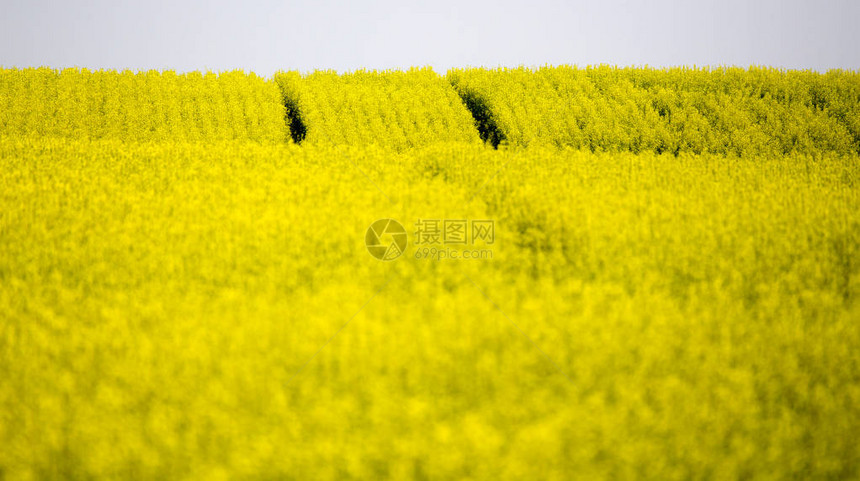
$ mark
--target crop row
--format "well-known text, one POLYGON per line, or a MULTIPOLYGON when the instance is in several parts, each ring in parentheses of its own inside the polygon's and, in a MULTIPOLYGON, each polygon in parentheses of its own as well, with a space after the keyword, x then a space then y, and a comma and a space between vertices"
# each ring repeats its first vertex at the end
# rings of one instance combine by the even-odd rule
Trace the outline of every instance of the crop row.
POLYGON ((296 104, 307 130, 307 142, 315 144, 377 144, 399 150, 439 142, 453 141, 464 142, 478 142, 478 136, 471 116, 456 93, 446 81, 429 69, 412 69, 408 71, 367 72, 361 71, 342 75, 327 71, 318 71, 303 77, 295 72, 277 74, 275 78, 283 93, 286 105, 296 104))
POLYGON ((82 138, 112 138, 134 141, 178 140, 183 141, 250 140, 261 142, 283 142, 287 136, 279 94, 270 82, 253 74, 247 75, 238 71, 219 74, 195 72, 177 75, 174 71, 122 72, 69 69, 58 71, 46 68, 33 69, 0 69, 0 132, 9 135, 40 135, 82 138))
POLYGON ((828 152, 845 153, 860 151, 860 75, 854 72, 833 71, 823 75, 806 71, 782 71, 768 68, 670 69, 596 67, 582 68, 563 66, 534 69, 467 69, 450 71, 447 76, 460 95, 490 114, 489 120, 499 140, 515 146, 550 145, 595 151, 670 152, 712 153, 732 155, 828 152))
POLYGON ((320 145, 376 144, 396 151, 446 141, 477 142, 479 138, 495 146, 524 147, 539 145, 595 151, 619 151, 669 153, 710 153, 739 156, 830 152, 842 154, 860 152, 860 73, 850 72, 819 73, 761 68, 669 69, 561 66, 532 69, 454 69, 442 78, 430 69, 399 71, 361 71, 343 74, 323 70, 304 75, 282 71, 269 80, 240 72, 214 73, 134 72, 34 69, 0 69, 0 133, 133 140, 172 140, 189 141, 248 140, 265 143, 298 142, 320 145))

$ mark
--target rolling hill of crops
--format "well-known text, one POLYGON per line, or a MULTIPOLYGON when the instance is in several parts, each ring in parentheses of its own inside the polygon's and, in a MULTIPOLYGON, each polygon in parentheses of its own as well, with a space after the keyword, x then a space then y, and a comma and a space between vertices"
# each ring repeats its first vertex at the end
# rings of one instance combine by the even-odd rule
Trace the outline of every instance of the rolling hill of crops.
POLYGON ((286 105, 292 106, 290 110, 299 112, 305 133, 294 134, 310 144, 331 145, 363 145, 374 144, 398 150, 440 142, 478 142, 478 137, 470 114, 449 84, 430 69, 413 69, 408 71, 362 71, 341 75, 334 72, 318 71, 303 77, 294 72, 278 74, 275 78, 284 95, 286 105))
POLYGON ((860 152, 860 75, 854 72, 833 72, 825 74, 758 68, 697 69, 679 68, 660 70, 644 68, 617 68, 602 66, 588 68, 564 67, 529 69, 463 69, 450 71, 447 76, 463 98, 476 110, 486 113, 486 137, 492 135, 514 146, 547 145, 602 151, 713 153, 740 156, 744 155, 831 152, 844 154, 860 152))
POLYGON ((77 138, 110 138, 132 141, 180 140, 185 141, 246 140, 269 143, 286 141, 289 137, 284 120, 284 109, 278 89, 270 81, 240 72, 178 74, 174 72, 88 71, 84 69, 68 69, 60 71, 46 68, 33 69, 0 69, 0 133, 7 135, 35 135, 77 138))
POLYGON ((855 479, 860 473, 860 156, 857 152, 857 73, 783 72, 767 69, 671 70, 557 67, 538 69, 381 72, 278 74, 272 80, 236 72, 221 75, 0 69, 0 325, 0 479, 546 479, 550 480, 855 479), (388 218, 402 224, 409 242, 399 251, 397 234, 372 229, 388 218), (368 240, 398 247, 390 261, 377 260, 368 240))

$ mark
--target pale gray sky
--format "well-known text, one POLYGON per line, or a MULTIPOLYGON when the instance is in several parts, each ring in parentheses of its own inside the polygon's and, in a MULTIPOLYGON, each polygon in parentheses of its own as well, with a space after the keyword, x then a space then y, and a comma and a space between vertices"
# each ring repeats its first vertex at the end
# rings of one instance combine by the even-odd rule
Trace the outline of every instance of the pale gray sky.
POLYGON ((246 1, 242 2, 162 0, 133 2, 118 0, 65 1, 57 0, 0 0, 0 65, 7 67, 42 66, 129 69, 224 70, 237 68, 267 76, 278 70, 397 68, 429 65, 441 73, 454 66, 504 66, 556 64, 679 65, 761 65, 822 70, 837 68, 860 70, 860 0, 734 0, 572 1, 442 0, 419 2, 406 0, 348 1, 246 1))

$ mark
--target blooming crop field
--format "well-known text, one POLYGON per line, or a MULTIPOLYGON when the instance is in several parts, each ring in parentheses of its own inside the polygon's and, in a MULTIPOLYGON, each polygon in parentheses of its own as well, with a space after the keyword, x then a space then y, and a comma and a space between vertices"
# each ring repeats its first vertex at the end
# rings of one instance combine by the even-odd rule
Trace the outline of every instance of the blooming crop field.
POLYGON ((857 479, 860 462, 860 74, 747 70, 558 69, 377 72, 250 75, 16 70, 0 70, 0 479, 608 479, 857 479))

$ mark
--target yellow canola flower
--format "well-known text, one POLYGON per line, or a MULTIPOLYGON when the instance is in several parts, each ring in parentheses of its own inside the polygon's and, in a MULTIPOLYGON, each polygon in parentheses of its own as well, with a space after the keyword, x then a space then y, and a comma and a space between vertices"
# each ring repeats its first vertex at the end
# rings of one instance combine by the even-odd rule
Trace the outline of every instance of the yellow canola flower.
POLYGON ((5 479, 619 479, 764 478, 851 479, 860 463, 854 435, 860 430, 859 232, 858 156, 755 156, 727 159, 721 155, 600 153, 551 148, 493 150, 474 143, 445 142, 402 151, 378 146, 268 144, 233 140, 139 142, 0 135, 0 472, 5 479), (490 219, 496 223, 491 260, 417 260, 416 223, 423 219, 490 219), (371 256, 364 245, 368 226, 387 217, 403 224, 410 238, 402 256, 386 263, 371 256))

